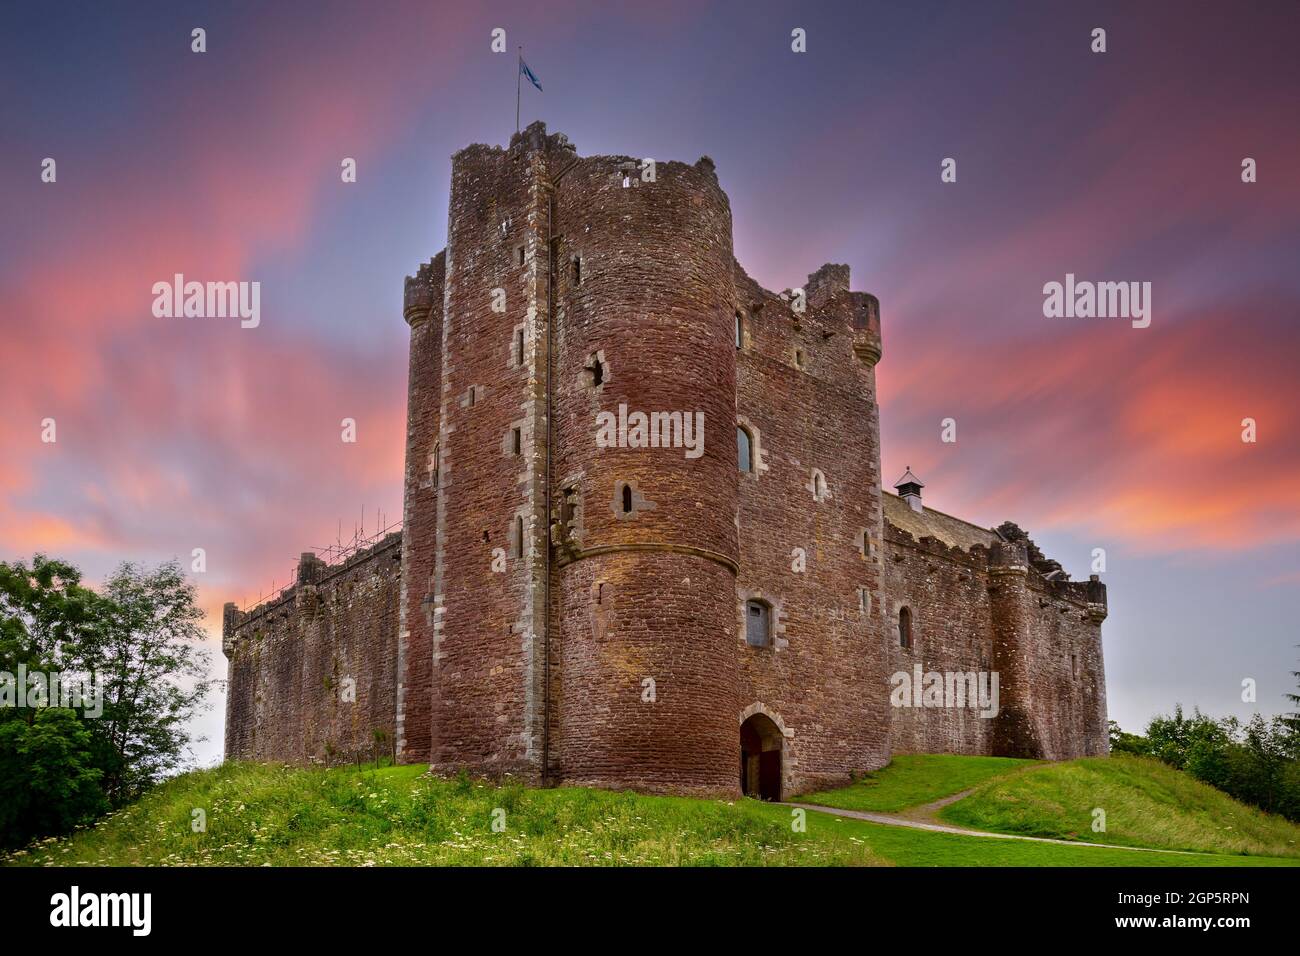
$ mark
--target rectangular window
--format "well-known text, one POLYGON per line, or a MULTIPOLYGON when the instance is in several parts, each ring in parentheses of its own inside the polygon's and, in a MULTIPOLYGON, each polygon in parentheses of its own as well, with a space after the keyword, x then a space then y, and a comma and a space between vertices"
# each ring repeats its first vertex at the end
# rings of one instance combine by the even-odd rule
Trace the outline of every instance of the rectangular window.
POLYGON ((520 427, 516 427, 512 429, 512 455, 519 456, 522 452, 522 431, 520 427))
POLYGON ((523 366, 525 359, 525 330, 521 328, 516 330, 515 349, 515 357, 516 365, 523 366))
POLYGON ((762 601, 752 600, 746 603, 746 641, 748 645, 756 647, 767 647, 771 644, 770 625, 770 607, 762 601))

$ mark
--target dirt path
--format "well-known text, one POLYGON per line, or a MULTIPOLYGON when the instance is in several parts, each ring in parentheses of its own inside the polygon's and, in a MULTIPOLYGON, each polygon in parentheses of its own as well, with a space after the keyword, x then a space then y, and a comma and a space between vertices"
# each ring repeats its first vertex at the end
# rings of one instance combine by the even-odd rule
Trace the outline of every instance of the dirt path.
POLYGON ((928 811, 927 818, 917 818, 896 814, 848 810, 801 803, 782 803, 782 805, 889 826, 904 827, 936 832, 983 838, 1029 841, 1076 847, 1091 847, 1182 855, 1205 855, 1191 851, 1181 851, 1142 847, 1136 847, 981 831, 933 822, 933 816, 939 809, 968 795, 972 791, 968 790, 919 807, 907 812, 920 814, 928 811))

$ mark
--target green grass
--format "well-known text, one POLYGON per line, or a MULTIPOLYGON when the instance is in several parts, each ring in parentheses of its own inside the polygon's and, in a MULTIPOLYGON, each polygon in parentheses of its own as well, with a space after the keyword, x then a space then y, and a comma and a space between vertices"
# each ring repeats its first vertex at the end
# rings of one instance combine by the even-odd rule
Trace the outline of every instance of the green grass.
POLYGON ((37 865, 561 865, 867 865, 884 863, 864 843, 828 833, 820 840, 792 830, 789 810, 748 800, 734 802, 646 796, 575 788, 541 789, 424 777, 422 767, 323 770, 237 764, 185 774, 164 784, 133 805, 66 839, 47 841, 6 862, 37 865), (193 833, 190 822, 195 808, 206 811, 206 833, 193 833), (493 831, 494 812, 504 810, 504 830, 493 831))
POLYGON ((1300 860, 1202 853, 1186 854, 1145 852, 1135 849, 1077 846, 931 832, 875 824, 819 814, 809 814, 809 835, 819 835, 823 831, 842 825, 849 840, 861 839, 878 855, 898 866, 921 867, 1193 867, 1298 866, 1300 860))
MULTIPOLYGON (((805 832, 791 826, 796 814, 790 808, 748 800, 729 801, 647 796, 576 788, 539 789, 424 777, 422 767, 307 769, 235 764, 184 774, 156 788, 137 803, 70 837, 45 841, 0 861, 10 865, 647 865, 1194 866, 1300 865, 1300 859, 1203 853, 1186 855, 1003 840, 891 827, 808 811, 805 832), (191 825, 195 808, 206 811, 206 832, 194 833, 191 825), (504 830, 493 831, 494 811, 504 811, 504 830)), ((832 793, 865 808, 886 811, 935 800, 986 781, 976 795, 999 804, 990 794, 1045 772, 1094 762, 1035 766, 1029 761, 940 757, 902 757, 868 781, 832 793)), ((1162 777, 1142 767, 1142 779, 1162 777)), ((1142 790, 1129 782, 1121 792, 1142 790)), ((1243 808, 1221 795, 1239 814, 1243 808)), ((995 828, 982 818, 980 828, 995 828)))
POLYGON ((979 757, 944 755, 898 755, 885 767, 846 787, 799 797, 799 801, 843 809, 882 812, 895 812, 929 803, 974 787, 990 779, 1021 768, 1033 766, 1034 761, 1000 757, 979 757))
POLYGON ((1020 773, 988 781, 973 794, 941 810, 939 816, 947 822, 977 829, 1125 845, 1234 854, 1300 857, 1300 826, 1241 804, 1225 794, 1156 760, 1119 755, 1106 758, 1087 758, 1061 763, 1043 764, 1020 773), (1105 811, 1105 832, 1092 831, 1094 808, 1105 811))

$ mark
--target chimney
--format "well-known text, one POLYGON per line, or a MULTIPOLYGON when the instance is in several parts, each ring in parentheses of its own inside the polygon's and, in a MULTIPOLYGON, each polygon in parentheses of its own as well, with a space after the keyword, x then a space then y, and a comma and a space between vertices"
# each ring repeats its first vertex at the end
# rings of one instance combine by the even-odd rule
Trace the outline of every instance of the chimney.
POLYGON ((921 488, 925 486, 911 471, 908 465, 903 476, 893 485, 899 495, 914 511, 921 512, 923 508, 921 498, 921 488))

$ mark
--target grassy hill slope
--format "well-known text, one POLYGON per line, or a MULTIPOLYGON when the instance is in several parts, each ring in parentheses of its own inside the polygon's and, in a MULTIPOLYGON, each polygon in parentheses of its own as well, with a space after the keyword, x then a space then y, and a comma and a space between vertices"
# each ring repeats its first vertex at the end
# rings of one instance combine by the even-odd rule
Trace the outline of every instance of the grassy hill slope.
POLYGON ((1010 772, 1035 765, 1035 761, 998 757, 942 755, 896 755, 887 767, 869 774, 849 786, 799 797, 802 802, 843 809, 879 812, 896 812, 926 804, 958 793, 1010 772))
POLYGON ((883 862, 865 846, 845 840, 809 840, 791 830, 788 817, 752 800, 737 803, 644 796, 575 788, 541 789, 424 777, 424 767, 301 769, 236 763, 189 773, 167 782, 135 804, 67 840, 48 841, 33 853, 10 861, 126 865, 598 865, 602 864, 679 865, 869 865, 883 862), (194 833, 191 824, 195 808, 205 812, 207 832, 194 833))
POLYGON ((1224 853, 1300 857, 1300 826, 1240 803, 1220 791, 1158 761, 1119 755, 1034 766, 1020 772, 991 779, 969 796, 939 811, 940 819, 963 826, 994 831, 1137 846, 1224 853), (1094 808, 1105 811, 1105 832, 1092 831, 1094 808))
MULTIPOLYGON (((235 764, 184 774, 155 789, 137 803, 70 837, 45 841, 0 861, 9 865, 668 865, 1155 866, 1296 865, 1300 860, 1206 853, 1189 855, 991 839, 886 826, 745 799, 734 801, 657 797, 575 788, 538 789, 426 777, 421 767, 307 769, 235 764), (200 809, 207 829, 195 833, 193 824, 200 809)), ((1002 773, 984 786, 995 786, 1038 772, 1030 761, 988 762, 990 758, 900 757, 891 767, 856 785, 857 798, 890 809, 928 802, 1002 773)), ((831 794, 854 793, 854 786, 831 794)))

